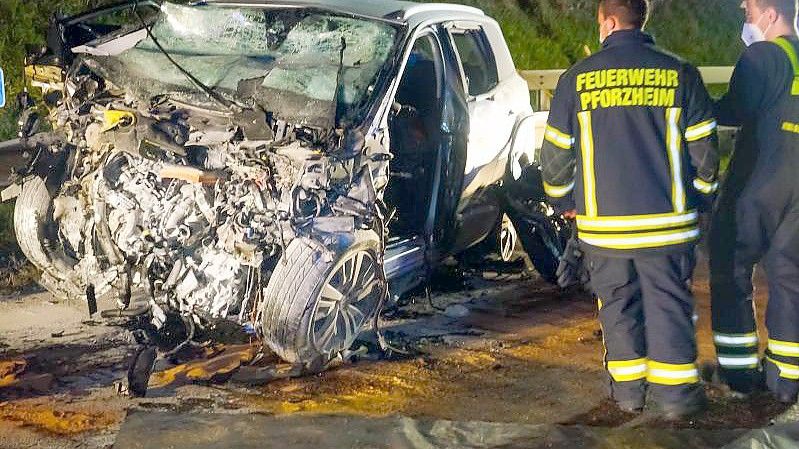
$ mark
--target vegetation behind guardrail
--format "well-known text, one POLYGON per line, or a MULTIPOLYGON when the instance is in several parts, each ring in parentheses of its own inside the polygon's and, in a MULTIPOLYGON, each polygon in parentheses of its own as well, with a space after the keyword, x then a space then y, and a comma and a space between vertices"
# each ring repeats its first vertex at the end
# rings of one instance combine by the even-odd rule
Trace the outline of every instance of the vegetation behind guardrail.
MULTIPOLYGON (((515 60, 517 67, 536 70, 566 68, 586 56, 586 51, 596 51, 599 47, 596 14, 596 0, 425 0, 468 4, 482 8, 501 24, 515 60)), ((743 48, 740 38, 743 16, 739 0, 652 0, 653 7, 647 31, 654 35, 659 45, 683 57, 697 65, 714 66, 726 66, 734 64, 743 48)))
MULTIPOLYGON (((530 69, 566 68, 585 56, 587 51, 595 51, 599 47, 595 14, 596 0, 422 0, 469 4, 482 8, 501 23, 517 67, 530 69)), ((653 0, 653 10, 648 28, 656 37, 659 44, 698 65, 733 65, 742 48, 739 38, 743 15, 739 8, 740 0, 653 0)), ((9 100, 22 89, 21 71, 26 44, 43 44, 48 19, 54 12, 73 13, 105 3, 110 0, 1 0, 0 5, 0 66, 7 72, 9 100)), ((13 101, 9 101, 9 106, 0 111, 0 140, 10 139, 16 131, 11 112, 13 101)))

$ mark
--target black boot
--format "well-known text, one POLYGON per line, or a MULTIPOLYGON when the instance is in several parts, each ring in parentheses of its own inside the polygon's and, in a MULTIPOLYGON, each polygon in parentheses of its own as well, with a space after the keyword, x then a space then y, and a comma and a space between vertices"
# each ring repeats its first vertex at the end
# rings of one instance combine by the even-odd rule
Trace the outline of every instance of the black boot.
POLYGON ((671 403, 661 403, 657 404, 657 412, 663 416, 666 420, 673 421, 681 420, 695 416, 703 412, 707 409, 708 403, 703 386, 697 385, 683 401, 671 403))
POLYGON ((795 404, 799 395, 799 382, 792 380, 780 377, 780 369, 770 362, 765 365, 765 382, 768 389, 778 401, 784 404, 791 405, 795 404))
POLYGON ((758 391, 762 391, 765 386, 765 379, 762 371, 756 369, 736 370, 732 370, 720 368, 719 373, 721 379, 733 392, 747 396, 758 391))
POLYGON ((644 408, 645 404, 645 398, 641 397, 640 399, 620 401, 615 401, 618 408, 622 411, 626 413, 638 414, 642 412, 644 408))
POLYGON ((774 394, 776 400, 783 404, 790 405, 796 404, 799 397, 796 393, 784 392, 778 392, 774 394))

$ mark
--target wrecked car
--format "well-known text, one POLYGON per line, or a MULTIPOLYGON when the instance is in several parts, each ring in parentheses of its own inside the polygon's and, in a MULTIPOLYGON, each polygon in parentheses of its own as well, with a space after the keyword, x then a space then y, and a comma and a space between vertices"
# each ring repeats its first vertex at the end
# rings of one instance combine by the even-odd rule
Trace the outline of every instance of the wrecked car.
POLYGON ((568 231, 546 202, 537 168, 528 87, 516 71, 498 24, 477 8, 383 0, 213 1, 184 5, 141 0, 52 21, 47 48, 29 54, 25 73, 30 84, 42 89, 40 105, 28 94, 20 95, 20 138, 10 143, 30 155, 29 163, 15 171, 15 184, 3 192, 4 199, 16 198, 15 229, 22 251, 42 272, 40 283, 58 298, 93 302, 102 295, 114 297, 121 313, 144 316, 156 333, 177 315, 191 340, 196 330, 222 319, 249 329, 284 360, 316 371, 346 351, 387 305, 426 280, 431 270, 442 261, 500 235, 503 257, 510 257, 515 245, 513 225, 540 273, 551 281, 568 231))

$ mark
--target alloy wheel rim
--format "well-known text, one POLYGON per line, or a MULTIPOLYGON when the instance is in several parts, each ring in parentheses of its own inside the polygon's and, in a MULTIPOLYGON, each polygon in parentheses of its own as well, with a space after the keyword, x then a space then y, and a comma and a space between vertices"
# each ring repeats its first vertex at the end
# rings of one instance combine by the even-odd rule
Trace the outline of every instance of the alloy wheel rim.
POLYGON ((334 354, 350 347, 364 326, 371 317, 379 302, 381 290, 377 262, 369 251, 358 251, 341 260, 331 272, 318 295, 310 328, 310 338, 317 350, 323 354, 334 354))
POLYGON ((503 215, 500 233, 500 257, 505 262, 509 262, 512 260, 516 247, 518 239, 518 234, 513 224, 507 215, 503 215))

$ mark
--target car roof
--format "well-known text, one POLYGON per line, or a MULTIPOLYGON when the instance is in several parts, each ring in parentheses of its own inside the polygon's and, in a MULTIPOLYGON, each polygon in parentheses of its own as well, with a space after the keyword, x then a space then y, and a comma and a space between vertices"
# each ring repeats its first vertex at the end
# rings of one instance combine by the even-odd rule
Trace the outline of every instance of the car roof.
POLYGON ((203 3, 225 6, 231 6, 235 5, 261 7, 274 6, 297 7, 315 7, 379 19, 386 19, 411 25, 432 19, 443 18, 455 19, 485 15, 483 11, 477 8, 463 5, 446 3, 420 3, 398 0, 255 0, 208 0, 203 3))

